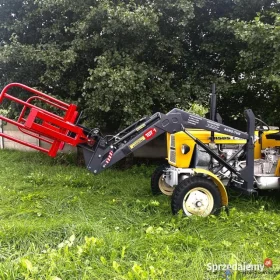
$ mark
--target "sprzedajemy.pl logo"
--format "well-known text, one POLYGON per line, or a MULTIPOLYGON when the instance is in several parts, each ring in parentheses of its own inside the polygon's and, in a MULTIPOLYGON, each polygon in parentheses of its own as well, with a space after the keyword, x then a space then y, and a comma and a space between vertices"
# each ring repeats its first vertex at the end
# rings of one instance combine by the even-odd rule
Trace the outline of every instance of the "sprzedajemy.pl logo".
POLYGON ((259 272, 263 272, 265 267, 268 268, 272 267, 273 262, 272 261, 270 258, 266 258, 263 263, 264 264, 257 264, 245 263, 226 264, 222 263, 218 264, 213 263, 209 263, 205 266, 207 266, 207 270, 213 272, 213 273, 219 271, 225 271, 226 277, 230 276, 232 271, 249 272, 255 272, 253 271, 259 272))

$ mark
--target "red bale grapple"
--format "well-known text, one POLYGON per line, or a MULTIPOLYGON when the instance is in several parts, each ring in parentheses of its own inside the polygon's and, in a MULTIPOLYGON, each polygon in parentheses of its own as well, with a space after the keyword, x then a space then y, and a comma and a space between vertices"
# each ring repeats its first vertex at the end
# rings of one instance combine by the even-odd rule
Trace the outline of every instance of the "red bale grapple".
POLYGON ((83 129, 75 124, 78 117, 77 105, 72 104, 68 104, 48 95, 20 83, 11 83, 2 90, 0 97, 0 102, 1 104, 9 102, 16 103, 12 106, 22 107, 21 111, 17 119, 15 120, 0 115, 0 119, 17 127, 23 133, 49 144, 50 148, 47 149, 0 132, 0 135, 11 140, 34 149, 47 153, 54 158, 59 150, 63 149, 65 143, 75 146, 79 144, 90 142, 93 144, 93 140, 88 138, 85 134, 83 129), (16 88, 19 88, 28 94, 28 97, 24 100, 18 98, 9 93, 16 88), (43 108, 48 107, 49 111, 43 108), (53 114, 51 111, 57 112, 53 114))

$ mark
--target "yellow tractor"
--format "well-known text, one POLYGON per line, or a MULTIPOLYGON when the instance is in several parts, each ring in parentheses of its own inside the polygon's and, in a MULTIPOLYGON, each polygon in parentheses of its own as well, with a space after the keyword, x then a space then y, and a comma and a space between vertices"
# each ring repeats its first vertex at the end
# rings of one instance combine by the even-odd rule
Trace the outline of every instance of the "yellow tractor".
MULTIPOLYGON (((227 186, 242 191, 241 185, 245 182, 236 175, 230 171, 220 162, 211 156, 204 148, 200 146, 194 141, 193 137, 199 140, 235 168, 238 172, 246 167, 246 156, 243 148, 246 144, 246 140, 220 133, 215 133, 214 139, 211 139, 211 132, 197 129, 192 129, 188 131, 191 136, 182 131, 172 134, 167 133, 167 146, 168 164, 160 166, 156 169, 151 178, 151 190, 154 195, 161 194, 172 196, 172 200, 171 204, 173 213, 177 213, 182 208, 184 215, 200 215, 205 216, 218 213, 222 206, 228 206, 227 186)), ((264 126, 255 132, 254 147, 254 175, 253 190, 251 193, 263 190, 280 189, 280 156, 279 152, 280 142, 280 135, 279 130, 271 130, 268 126, 264 126)))

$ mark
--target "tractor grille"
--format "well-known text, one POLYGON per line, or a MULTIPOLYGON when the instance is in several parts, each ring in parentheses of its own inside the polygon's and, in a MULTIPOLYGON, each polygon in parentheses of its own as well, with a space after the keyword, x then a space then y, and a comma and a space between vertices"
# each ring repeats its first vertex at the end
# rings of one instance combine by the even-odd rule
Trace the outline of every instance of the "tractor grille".
POLYGON ((174 163, 172 164, 176 164, 176 157, 175 142, 175 135, 173 134, 171 135, 170 136, 170 143, 169 158, 169 162, 174 163))
POLYGON ((170 148, 176 149, 175 148, 175 136, 176 135, 172 134, 170 136, 170 148))
POLYGON ((176 164, 176 151, 174 149, 170 148, 169 161, 170 162, 176 164))

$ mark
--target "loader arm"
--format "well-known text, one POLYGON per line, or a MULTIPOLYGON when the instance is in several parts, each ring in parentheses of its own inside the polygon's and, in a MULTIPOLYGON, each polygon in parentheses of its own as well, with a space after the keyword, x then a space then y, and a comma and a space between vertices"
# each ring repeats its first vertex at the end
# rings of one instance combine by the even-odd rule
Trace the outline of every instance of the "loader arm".
POLYGON ((246 143, 246 158, 247 166, 240 172, 237 171, 224 160, 220 158, 198 139, 192 138, 197 144, 202 146, 208 153, 222 163, 226 168, 240 177, 245 183, 245 188, 251 193, 253 189, 253 178, 254 146, 254 132, 255 118, 252 110, 246 110, 245 114, 247 121, 247 132, 243 132, 225 125, 175 108, 166 114, 157 113, 141 122, 137 122, 137 126, 130 126, 121 136, 117 134, 107 141, 103 138, 100 138, 95 147, 91 149, 85 144, 79 144, 83 151, 87 169, 95 174, 99 173, 148 143, 152 140, 164 133, 175 133, 179 131, 186 131, 191 137, 191 134, 185 128, 197 128, 225 134, 247 140, 246 143))

